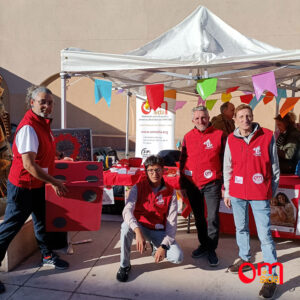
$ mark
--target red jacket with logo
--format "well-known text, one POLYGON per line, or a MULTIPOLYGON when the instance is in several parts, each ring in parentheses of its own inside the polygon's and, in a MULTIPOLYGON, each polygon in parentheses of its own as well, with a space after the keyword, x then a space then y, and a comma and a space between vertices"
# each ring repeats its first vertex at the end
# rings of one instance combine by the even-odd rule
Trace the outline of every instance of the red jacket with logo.
POLYGON ((230 134, 228 138, 228 144, 231 153, 232 171, 229 187, 229 192, 230 196, 247 200, 266 200, 272 198, 272 169, 269 151, 269 147, 272 139, 273 134, 270 130, 263 128, 259 128, 251 139, 248 145, 243 139, 230 134))
POLYGON ((180 160, 180 168, 182 173, 198 187, 201 187, 210 182, 222 178, 222 164, 225 141, 225 137, 222 131, 210 126, 202 132, 196 128, 193 129, 184 136, 182 152, 180 160))
POLYGON ((144 226, 150 229, 165 229, 167 216, 168 215, 169 205, 172 199, 173 193, 173 188, 166 183, 165 183, 163 189, 159 190, 157 194, 154 193, 147 178, 137 183, 137 199, 134 212, 134 215, 137 221, 144 226))
MULTIPOLYGON (((47 168, 50 175, 54 167, 55 151, 55 146, 53 140, 53 136, 50 127, 51 120, 40 117, 31 111, 33 110, 28 110, 23 118, 17 128, 16 133, 25 125, 30 125, 35 131, 37 135, 39 141, 39 145, 38 150, 35 161, 41 168, 47 168)), ((38 188, 43 187, 45 183, 32 176, 28 171, 24 169, 21 155, 18 151, 17 147, 14 140, 12 149, 13 153, 13 161, 8 178, 10 182, 16 186, 24 188, 38 188)))

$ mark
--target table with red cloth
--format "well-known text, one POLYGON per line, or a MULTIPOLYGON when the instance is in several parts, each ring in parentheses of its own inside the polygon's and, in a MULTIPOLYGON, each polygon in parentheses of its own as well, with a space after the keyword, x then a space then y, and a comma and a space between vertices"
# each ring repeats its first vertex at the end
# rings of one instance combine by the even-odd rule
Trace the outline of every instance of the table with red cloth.
MULTIPOLYGON (((290 203, 294 211, 294 222, 289 224, 272 223, 271 219, 271 226, 273 237, 300 239, 300 211, 299 207, 300 203, 300 177, 295 175, 281 175, 280 180, 279 187, 276 194, 283 193, 287 195, 290 203)), ((103 172, 105 186, 119 185, 132 186, 146 176, 144 171, 141 167, 135 174, 123 174, 113 173, 108 170, 108 171, 103 172)), ((223 199, 221 199, 219 214, 220 218, 220 231, 224 233, 235 234, 235 227, 233 217, 232 210, 225 207, 223 199)), ((177 167, 165 167, 163 177, 165 181, 177 190, 180 190, 178 171, 177 167)), ((253 214, 250 206, 249 213, 249 227, 251 235, 257 235, 253 214)), ((187 198, 182 198, 186 206, 182 214, 185 218, 191 213, 191 208, 187 198)))

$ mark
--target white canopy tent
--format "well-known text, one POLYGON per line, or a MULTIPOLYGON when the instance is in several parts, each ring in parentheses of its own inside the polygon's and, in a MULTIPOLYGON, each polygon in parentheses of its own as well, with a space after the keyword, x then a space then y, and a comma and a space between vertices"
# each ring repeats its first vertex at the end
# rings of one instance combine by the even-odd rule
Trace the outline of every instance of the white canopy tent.
MULTIPOLYGON (((274 71, 278 87, 289 89, 294 93, 300 90, 297 86, 297 81, 300 77, 300 50, 293 50, 285 51, 246 37, 228 25, 204 7, 200 6, 189 16, 179 24, 151 42, 140 48, 123 55, 99 53, 95 53, 80 49, 68 48, 61 51, 61 81, 62 85, 61 118, 61 127, 66 128, 66 79, 75 76, 102 77, 113 82, 113 88, 119 88, 140 94, 145 94, 144 85, 163 83, 167 89, 175 89, 180 92, 194 94, 197 80, 205 78, 218 78, 217 92, 224 92, 228 87, 240 86, 240 90, 253 92, 252 75, 258 74, 270 71, 274 71)), ((126 155, 128 152, 128 122, 129 96, 127 96, 127 106, 126 155)))

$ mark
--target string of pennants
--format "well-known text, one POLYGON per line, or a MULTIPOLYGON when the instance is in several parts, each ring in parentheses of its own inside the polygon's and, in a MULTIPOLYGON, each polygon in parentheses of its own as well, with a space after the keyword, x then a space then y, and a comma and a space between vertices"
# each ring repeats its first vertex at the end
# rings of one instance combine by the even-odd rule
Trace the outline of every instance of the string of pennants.
MULTIPOLYGON (((300 97, 287 97, 286 90, 282 89, 277 89, 275 75, 273 71, 255 75, 253 75, 252 79, 255 95, 249 92, 242 92, 245 94, 240 96, 241 102, 250 105, 253 110, 259 102, 263 101, 265 105, 273 100, 275 96, 278 105, 282 98, 286 98, 286 100, 283 104, 280 110, 281 117, 284 117, 287 113, 293 109, 300 97)), ((170 90, 164 91, 164 84, 145 85, 147 98, 145 106, 146 109, 151 108, 155 110, 161 105, 165 98, 171 98, 176 99, 176 90, 170 90)), ((196 88, 198 95, 199 93, 198 101, 198 105, 205 105, 211 111, 218 99, 213 99, 205 100, 211 95, 216 92, 218 78, 209 78, 207 79, 202 79, 197 81, 196 88)), ((104 80, 95 79, 95 102, 98 103, 103 97, 110 108, 112 89, 112 82, 104 80)), ((237 86, 228 88, 225 92, 221 94, 221 102, 229 102, 232 98, 231 93, 238 90, 240 86, 237 86)), ((187 101, 176 101, 175 107, 175 111, 180 109, 185 105, 187 101)), ((121 89, 117 91, 118 94, 124 92, 121 89)))

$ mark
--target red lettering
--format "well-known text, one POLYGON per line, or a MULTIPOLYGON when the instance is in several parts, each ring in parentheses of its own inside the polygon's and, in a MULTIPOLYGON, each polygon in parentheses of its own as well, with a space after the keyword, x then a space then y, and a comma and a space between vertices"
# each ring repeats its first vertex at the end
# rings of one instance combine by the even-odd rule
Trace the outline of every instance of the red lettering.
POLYGON ((269 269, 269 274, 272 274, 272 269, 274 266, 278 266, 279 268, 279 284, 283 284, 283 265, 281 263, 277 262, 272 264, 263 262, 265 263, 258 263, 257 268, 257 275, 259 276, 261 275, 261 271, 262 267, 267 266, 269 269))
POLYGON ((246 262, 242 264, 241 265, 239 268, 238 274, 240 279, 243 283, 249 284, 250 283, 255 279, 256 275, 256 271, 253 265, 253 264, 246 262), (248 277, 244 275, 243 271, 243 267, 246 266, 250 266, 252 270, 253 274, 252 272, 252 278, 248 278, 248 277))

